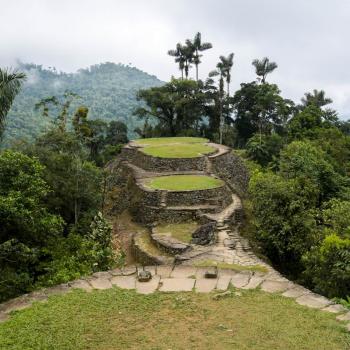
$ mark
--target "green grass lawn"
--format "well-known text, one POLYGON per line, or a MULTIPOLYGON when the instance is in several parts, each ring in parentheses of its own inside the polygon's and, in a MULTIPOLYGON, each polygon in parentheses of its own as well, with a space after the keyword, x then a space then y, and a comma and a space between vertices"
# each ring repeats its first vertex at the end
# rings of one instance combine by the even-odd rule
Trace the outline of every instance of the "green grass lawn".
POLYGON ((173 175, 171 176, 162 176, 153 178, 146 182, 146 186, 155 189, 169 190, 174 191, 197 190, 208 189, 220 187, 224 184, 222 180, 213 177, 201 175, 173 175))
POLYGON ((159 138, 149 138, 134 140, 134 142, 140 145, 151 145, 155 146, 171 144, 198 143, 204 143, 208 142, 208 139, 203 138, 191 137, 163 137, 159 138))
POLYGON ((217 300, 212 300, 212 294, 180 293, 156 293, 145 296, 137 294, 133 291, 115 289, 87 293, 77 290, 62 296, 51 297, 47 303, 37 303, 31 308, 16 312, 7 323, 0 324, 0 350, 121 350, 128 349, 159 350, 179 350, 183 349, 210 350, 342 350, 350 349, 350 337, 343 326, 335 320, 335 314, 318 311, 297 305, 293 300, 276 295, 255 291, 241 291, 241 296, 233 295, 217 300))
POLYGON ((150 155, 155 157, 168 158, 193 158, 201 156, 205 154, 211 153, 215 151, 215 148, 204 144, 209 141, 203 138, 185 137, 174 137, 172 138, 153 138, 137 140, 135 142, 138 144, 143 146, 142 150, 145 154, 150 155))
POLYGON ((190 242, 192 238, 192 233, 200 226, 195 222, 184 222, 186 223, 170 224, 161 224, 154 228, 154 232, 157 234, 170 236, 180 241, 185 243, 189 243, 190 242))

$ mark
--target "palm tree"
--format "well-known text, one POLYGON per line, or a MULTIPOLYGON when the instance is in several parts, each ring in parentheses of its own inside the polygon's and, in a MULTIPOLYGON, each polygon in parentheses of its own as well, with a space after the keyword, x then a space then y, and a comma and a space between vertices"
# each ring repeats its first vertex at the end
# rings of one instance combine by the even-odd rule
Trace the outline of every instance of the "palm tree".
POLYGON ((333 100, 325 96, 325 91, 321 90, 314 89, 312 93, 305 93, 305 98, 304 96, 301 100, 304 107, 311 105, 315 105, 320 108, 324 106, 333 102, 333 100))
POLYGON ((223 56, 220 56, 220 59, 224 70, 223 75, 226 80, 227 88, 227 94, 229 97, 230 93, 230 89, 229 88, 231 80, 231 70, 233 66, 233 61, 234 53, 230 53, 227 57, 223 56))
POLYGON ((261 78, 257 78, 262 82, 260 83, 265 83, 266 79, 266 77, 268 74, 273 72, 278 66, 275 62, 270 62, 268 58, 264 57, 262 60, 256 59, 252 60, 252 65, 255 67, 256 73, 261 78))
POLYGON ((168 55, 175 57, 175 62, 179 64, 179 68, 181 71, 181 77, 183 80, 183 74, 185 66, 185 58, 183 50, 183 47, 181 43, 178 43, 176 46, 175 50, 170 50, 168 51, 168 55))
POLYGON ((5 117, 6 119, 7 114, 10 109, 15 97, 19 92, 22 84, 26 77, 24 73, 19 72, 15 71, 11 71, 10 69, 0 69, 0 140, 2 136, 4 131, 5 117))
POLYGON ((188 38, 186 42, 187 46, 191 47, 193 51, 193 63, 195 64, 196 70, 196 81, 198 81, 198 67, 201 62, 199 58, 203 56, 198 52, 201 52, 212 48, 212 44, 208 42, 202 42, 201 38, 201 34, 199 31, 191 42, 188 38))

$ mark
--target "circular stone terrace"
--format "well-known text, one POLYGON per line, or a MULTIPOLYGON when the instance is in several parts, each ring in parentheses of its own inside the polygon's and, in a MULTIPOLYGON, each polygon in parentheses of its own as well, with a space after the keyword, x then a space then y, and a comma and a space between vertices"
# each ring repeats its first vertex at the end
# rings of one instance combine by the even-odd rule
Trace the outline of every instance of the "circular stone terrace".
POLYGON ((165 176, 159 176, 151 178, 148 178, 143 181, 143 185, 148 188, 156 190, 179 191, 191 191, 213 189, 224 186, 224 182, 223 181, 212 176, 202 175, 169 175, 165 176))

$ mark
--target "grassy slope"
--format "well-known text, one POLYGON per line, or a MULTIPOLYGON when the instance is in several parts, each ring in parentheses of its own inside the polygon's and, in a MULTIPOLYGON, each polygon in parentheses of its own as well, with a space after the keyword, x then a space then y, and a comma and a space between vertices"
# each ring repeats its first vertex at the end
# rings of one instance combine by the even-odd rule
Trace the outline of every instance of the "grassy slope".
POLYGON ((163 235, 168 235, 183 242, 188 243, 190 242, 192 238, 192 233, 200 226, 195 222, 184 222, 186 223, 170 224, 161 224, 154 228, 155 233, 163 235))
POLYGON ((219 187, 223 185, 223 181, 209 176, 195 175, 175 175, 171 176, 162 176, 150 179, 150 180, 147 184, 150 188, 157 189, 170 190, 177 191, 194 190, 209 189, 219 187))
POLYGON ((276 295, 272 295, 257 291, 242 291, 242 296, 232 296, 216 301, 212 299, 210 294, 200 294, 190 293, 139 295, 132 291, 112 289, 103 291, 88 293, 76 291, 63 296, 57 296, 50 298, 48 303, 36 304, 31 308, 18 312, 7 322, 0 325, 0 349, 13 350, 37 350, 50 349, 54 350, 137 349, 174 349, 249 350, 296 350, 344 350, 350 347, 350 337, 341 324, 336 322, 334 314, 309 309, 298 305, 292 300, 276 295))

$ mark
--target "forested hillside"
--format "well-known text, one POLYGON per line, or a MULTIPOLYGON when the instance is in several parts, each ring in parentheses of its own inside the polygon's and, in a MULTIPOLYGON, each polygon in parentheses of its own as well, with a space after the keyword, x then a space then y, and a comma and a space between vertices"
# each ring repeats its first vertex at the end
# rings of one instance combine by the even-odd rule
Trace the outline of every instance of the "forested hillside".
POLYGON ((97 118, 109 121, 114 120, 121 120, 128 126, 128 130, 132 133, 135 127, 140 124, 138 118, 131 115, 135 109, 142 104, 136 100, 136 92, 140 89, 163 84, 160 80, 136 68, 120 64, 106 63, 95 65, 72 74, 57 72, 54 68, 46 69, 39 65, 20 63, 18 69, 27 74, 27 79, 20 94, 16 98, 7 118, 4 144, 8 145, 13 141, 24 137, 32 139, 42 131, 46 129, 50 121, 41 115, 40 111, 34 111, 35 104, 41 99, 53 95, 57 96, 62 95, 67 89, 79 95, 81 99, 71 106, 73 111, 78 105, 86 105, 89 109, 89 118, 93 119, 97 118))

